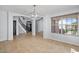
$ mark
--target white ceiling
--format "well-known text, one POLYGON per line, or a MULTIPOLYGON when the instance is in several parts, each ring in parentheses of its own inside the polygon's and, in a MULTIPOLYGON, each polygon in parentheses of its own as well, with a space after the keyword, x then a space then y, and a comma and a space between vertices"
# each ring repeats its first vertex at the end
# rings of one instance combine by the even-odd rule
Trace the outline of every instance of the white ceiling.
MULTIPOLYGON (((77 5, 38 5, 36 8, 37 11, 39 15, 42 15, 53 14, 61 12, 70 10, 79 9, 79 6, 77 5)), ((32 11, 33 7, 32 5, 0 5, 0 10, 3 10, 15 12, 23 14, 28 15, 28 13, 30 13, 32 11)))

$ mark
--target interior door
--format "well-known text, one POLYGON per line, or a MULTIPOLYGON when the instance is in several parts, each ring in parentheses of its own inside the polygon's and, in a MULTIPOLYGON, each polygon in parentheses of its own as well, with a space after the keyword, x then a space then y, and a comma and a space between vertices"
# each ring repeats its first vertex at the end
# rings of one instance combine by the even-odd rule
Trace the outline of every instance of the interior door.
POLYGON ((13 35, 16 35, 16 21, 13 21, 13 35))

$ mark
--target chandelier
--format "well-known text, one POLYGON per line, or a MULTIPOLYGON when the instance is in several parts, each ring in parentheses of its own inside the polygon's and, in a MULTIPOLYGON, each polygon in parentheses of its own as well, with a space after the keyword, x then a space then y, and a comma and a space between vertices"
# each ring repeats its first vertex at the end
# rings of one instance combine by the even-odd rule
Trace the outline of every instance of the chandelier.
POLYGON ((28 13, 29 17, 32 18, 37 18, 38 16, 37 10, 36 9, 37 5, 33 5, 33 7, 32 12, 28 13))
POLYGON ((29 19, 33 18, 38 19, 36 20, 43 19, 43 17, 38 15, 37 8, 36 10, 37 5, 33 5, 33 7, 32 12, 28 13, 28 18, 31 18, 29 19))
POLYGON ((36 10, 36 5, 33 5, 33 10, 32 17, 37 17, 38 16, 36 10))

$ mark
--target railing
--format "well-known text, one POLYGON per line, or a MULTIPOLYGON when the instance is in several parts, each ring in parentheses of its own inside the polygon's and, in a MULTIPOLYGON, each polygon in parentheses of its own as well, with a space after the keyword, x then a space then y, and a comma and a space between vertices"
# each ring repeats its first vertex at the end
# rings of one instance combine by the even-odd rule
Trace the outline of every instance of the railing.
POLYGON ((26 30, 26 26, 21 20, 19 16, 19 20, 18 20, 22 27, 26 30))

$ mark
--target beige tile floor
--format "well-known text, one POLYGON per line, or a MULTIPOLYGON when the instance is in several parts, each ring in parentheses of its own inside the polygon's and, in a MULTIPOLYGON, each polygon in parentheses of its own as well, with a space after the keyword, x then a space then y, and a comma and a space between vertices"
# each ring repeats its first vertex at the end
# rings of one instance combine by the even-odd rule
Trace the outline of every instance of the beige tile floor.
POLYGON ((78 52, 79 50, 79 46, 76 46, 64 43, 56 41, 49 39, 43 39, 42 35, 38 34, 36 34, 38 35, 34 37, 30 34, 22 34, 18 36, 13 37, 15 38, 13 39, 15 40, 9 41, 0 42, 0 52, 6 52, 10 53, 8 52, 12 53, 17 52, 18 53, 22 52, 20 53, 24 52, 23 53, 27 52, 30 53, 65 53, 78 52))

